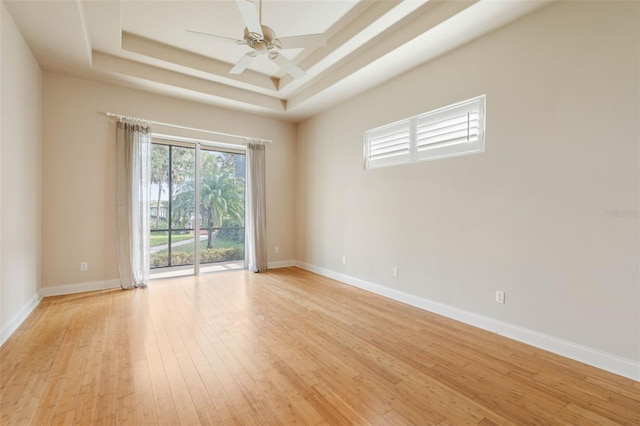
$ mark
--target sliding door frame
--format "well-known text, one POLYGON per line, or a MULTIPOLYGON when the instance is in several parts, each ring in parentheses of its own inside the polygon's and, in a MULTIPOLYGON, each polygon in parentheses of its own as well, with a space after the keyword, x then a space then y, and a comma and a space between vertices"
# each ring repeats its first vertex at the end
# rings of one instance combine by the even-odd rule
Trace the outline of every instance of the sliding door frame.
MULTIPOLYGON (((166 135, 156 133, 152 133, 151 138, 152 143, 170 146, 176 146, 195 149, 195 169, 194 228, 194 247, 193 276, 200 276, 200 255, 201 251, 200 242, 201 221, 200 216, 200 192, 201 156, 202 146, 207 151, 212 151, 236 154, 246 155, 246 146, 227 143, 222 143, 197 139, 166 135)), ((245 193, 245 219, 246 217, 246 178, 244 183, 245 193)), ((171 222, 171 216, 169 211, 168 216, 168 221, 171 222)), ((246 270, 246 258, 243 265, 246 270)), ((246 241, 245 243, 245 257, 246 255, 246 241)), ((170 244, 167 245, 170 253, 170 244)))

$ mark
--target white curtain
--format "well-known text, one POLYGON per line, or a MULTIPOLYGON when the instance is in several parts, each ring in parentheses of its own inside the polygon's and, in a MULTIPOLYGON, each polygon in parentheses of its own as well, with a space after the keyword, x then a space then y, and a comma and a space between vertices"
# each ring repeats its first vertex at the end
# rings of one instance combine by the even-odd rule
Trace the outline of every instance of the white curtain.
POLYGON ((246 201, 246 268, 252 271, 258 272, 267 270, 266 231, 265 174, 265 147, 264 143, 249 143, 246 151, 247 174, 246 178, 247 184, 246 188, 247 192, 246 201))
POLYGON ((117 185, 116 189, 117 203, 117 257, 120 281, 122 289, 129 289, 137 287, 146 287, 149 279, 149 189, 150 169, 151 131, 147 123, 142 121, 118 117, 116 132, 117 170, 117 185))

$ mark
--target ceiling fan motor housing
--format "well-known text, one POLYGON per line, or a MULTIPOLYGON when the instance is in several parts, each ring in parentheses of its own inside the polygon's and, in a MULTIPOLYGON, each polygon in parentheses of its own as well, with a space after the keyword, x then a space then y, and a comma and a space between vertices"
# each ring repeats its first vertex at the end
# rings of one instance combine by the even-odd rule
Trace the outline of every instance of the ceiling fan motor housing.
POLYGON ((277 38, 276 33, 269 27, 261 24, 262 34, 259 34, 251 32, 246 27, 244 30, 244 39, 248 45, 254 49, 258 53, 264 54, 279 46, 277 43, 277 38))

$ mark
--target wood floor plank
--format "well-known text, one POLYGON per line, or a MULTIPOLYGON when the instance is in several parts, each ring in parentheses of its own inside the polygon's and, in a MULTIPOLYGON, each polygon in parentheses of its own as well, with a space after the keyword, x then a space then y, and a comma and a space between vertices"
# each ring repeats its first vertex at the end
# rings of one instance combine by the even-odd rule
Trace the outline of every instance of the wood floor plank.
POLYGON ((155 425, 276 425, 287 424, 338 425, 507 425, 511 424, 614 425, 640 425, 640 387, 639 383, 380 296, 295 268, 284 268, 257 274, 243 271, 156 281, 144 290, 126 291, 112 290, 45 298, 0 350, 0 425, 155 425))
MULTIPOLYGON (((327 375, 323 384, 338 396, 350 407, 366 419, 372 422, 392 409, 388 396, 394 392, 393 387, 387 383, 383 386, 377 383, 372 383, 368 381, 362 376, 349 377, 338 375, 327 375), (375 392, 383 388, 386 390, 386 396, 384 392, 375 392)), ((324 374, 320 370, 317 374, 324 374)))

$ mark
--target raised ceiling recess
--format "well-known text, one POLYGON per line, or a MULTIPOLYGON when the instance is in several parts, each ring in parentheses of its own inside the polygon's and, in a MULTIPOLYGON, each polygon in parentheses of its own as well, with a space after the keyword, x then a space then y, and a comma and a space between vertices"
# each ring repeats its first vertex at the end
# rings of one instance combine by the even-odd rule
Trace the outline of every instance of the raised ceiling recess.
POLYGON ((138 1, 5 1, 6 6, 43 69, 177 97, 294 121, 299 121, 449 51, 544 5, 548 1, 438 0, 340 0, 332 1, 314 0, 138 1))

